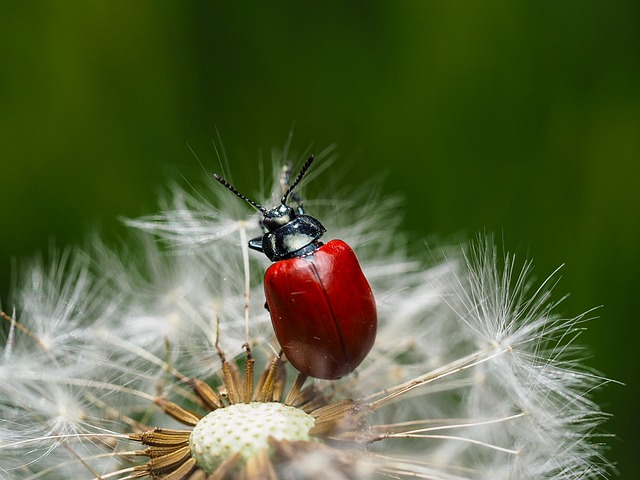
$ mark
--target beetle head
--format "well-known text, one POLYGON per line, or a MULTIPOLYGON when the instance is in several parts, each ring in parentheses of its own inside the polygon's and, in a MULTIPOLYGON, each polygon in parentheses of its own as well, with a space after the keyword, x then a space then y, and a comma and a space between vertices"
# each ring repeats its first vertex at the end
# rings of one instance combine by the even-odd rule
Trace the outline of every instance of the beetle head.
MULTIPOLYGON (((228 182, 219 175, 214 174, 214 178, 237 196, 242 199, 261 212, 264 217, 262 224, 270 232, 274 231, 295 219, 297 215, 295 211, 291 206, 287 205, 288 198, 292 193, 294 189, 300 182, 315 159, 312 154, 305 162, 293 183, 288 186, 281 199, 281 204, 273 209, 269 210, 242 194, 228 182)), ((300 214, 302 212, 300 207, 300 214)))
POLYGON ((284 203, 266 212, 263 219, 262 224, 269 232, 272 232, 294 220, 297 216, 294 209, 290 206, 284 203))
POLYGON ((266 231, 261 239, 254 239, 249 242, 249 247, 262 252, 272 261, 308 254, 316 248, 318 244, 317 240, 323 235, 326 230, 318 220, 304 213, 299 203, 297 211, 287 204, 287 200, 302 179, 314 160, 313 154, 307 159, 293 183, 289 185, 281 199, 280 205, 268 210, 256 202, 243 195, 219 175, 214 174, 214 178, 229 190, 261 212, 263 219, 261 223, 266 231))

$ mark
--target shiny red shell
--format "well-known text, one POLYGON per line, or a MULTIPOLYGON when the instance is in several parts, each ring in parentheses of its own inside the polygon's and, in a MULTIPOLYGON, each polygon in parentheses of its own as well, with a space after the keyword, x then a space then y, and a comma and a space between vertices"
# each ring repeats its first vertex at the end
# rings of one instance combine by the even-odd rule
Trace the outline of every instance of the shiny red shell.
POLYGON ((282 260, 271 265, 265 273, 265 294, 276 336, 288 360, 297 370, 315 378, 330 379, 339 378, 353 371, 364 359, 374 344, 377 328, 377 316, 375 299, 353 251, 346 243, 340 240, 332 240, 309 255, 282 260))

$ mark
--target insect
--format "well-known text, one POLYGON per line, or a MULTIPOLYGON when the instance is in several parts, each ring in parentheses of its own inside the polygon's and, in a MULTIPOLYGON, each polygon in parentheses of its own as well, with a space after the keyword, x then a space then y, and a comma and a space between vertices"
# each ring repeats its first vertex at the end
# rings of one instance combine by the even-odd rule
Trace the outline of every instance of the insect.
POLYGON ((325 244, 318 241, 327 230, 316 218, 305 214, 301 203, 293 191, 303 178, 314 160, 314 156, 310 156, 291 185, 286 188, 279 205, 269 210, 243 195, 219 175, 214 175, 215 179, 236 195, 254 207, 263 215, 262 224, 265 234, 249 241, 249 247, 263 253, 273 262, 265 272, 264 285, 266 301, 276 336, 289 362, 299 371, 312 377, 324 379, 337 379, 351 372, 360 365, 374 344, 377 328, 376 303, 370 286, 352 249, 343 240, 332 240, 325 244), (286 203, 290 197, 298 204, 296 209, 286 203))

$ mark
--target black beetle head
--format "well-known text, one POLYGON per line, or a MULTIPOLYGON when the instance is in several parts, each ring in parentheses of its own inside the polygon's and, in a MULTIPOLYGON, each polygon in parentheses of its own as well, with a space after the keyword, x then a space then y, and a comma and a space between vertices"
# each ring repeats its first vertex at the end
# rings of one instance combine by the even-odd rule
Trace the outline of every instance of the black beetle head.
POLYGON ((284 203, 268 211, 263 217, 262 224, 269 232, 273 232, 294 220, 297 216, 294 209, 290 206, 284 203))
POLYGON ((323 235, 326 230, 318 220, 308 215, 304 215, 300 204, 297 211, 286 203, 293 190, 302 179, 314 160, 314 156, 310 156, 305 163, 294 181, 287 189, 281 199, 281 204, 269 210, 238 192, 231 184, 215 173, 214 178, 236 195, 247 202, 262 213, 263 219, 261 223, 266 231, 263 236, 249 241, 249 247, 265 254, 270 260, 274 261, 308 254, 315 249, 318 244, 317 240, 323 235))

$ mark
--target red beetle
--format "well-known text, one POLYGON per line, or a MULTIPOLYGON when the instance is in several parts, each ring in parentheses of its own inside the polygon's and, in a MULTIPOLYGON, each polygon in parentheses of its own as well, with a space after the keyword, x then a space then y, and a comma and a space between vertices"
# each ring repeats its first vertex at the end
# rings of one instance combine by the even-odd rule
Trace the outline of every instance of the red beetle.
POLYGON ((264 285, 267 305, 277 338, 288 360, 299 371, 313 377, 325 379, 337 379, 353 371, 364 359, 374 344, 377 328, 377 314, 374 296, 352 249, 342 240, 333 240, 324 245, 319 240, 326 230, 318 220, 305 214, 300 203, 295 210, 285 203, 315 159, 312 155, 305 163, 294 182, 286 190, 278 207, 268 210, 241 194, 231 185, 218 175, 213 176, 225 187, 263 213, 264 235, 249 241, 249 247, 263 253, 275 263, 266 270, 264 285))

